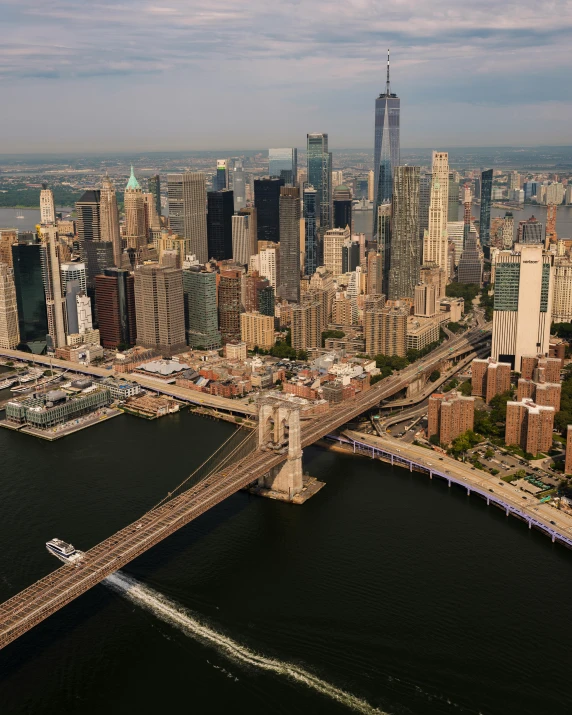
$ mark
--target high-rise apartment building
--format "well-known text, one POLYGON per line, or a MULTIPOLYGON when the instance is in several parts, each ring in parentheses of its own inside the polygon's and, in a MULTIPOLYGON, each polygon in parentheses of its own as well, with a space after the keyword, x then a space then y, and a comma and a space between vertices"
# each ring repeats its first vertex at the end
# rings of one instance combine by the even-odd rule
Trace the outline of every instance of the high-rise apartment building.
POLYGON ((46 348, 48 330, 46 300, 42 268, 41 245, 37 240, 32 238, 23 242, 19 242, 12 246, 12 261, 17 302, 18 326, 21 344, 26 346, 32 353, 41 354, 46 348))
POLYGON ((139 254, 147 245, 149 239, 148 230, 146 224, 146 219, 143 194, 141 187, 134 174, 133 166, 132 165, 130 177, 125 189, 124 196, 125 220, 125 237, 127 248, 132 248, 139 254))
POLYGON ((554 407, 538 405, 531 400, 525 398, 521 402, 511 401, 507 402, 505 441, 507 445, 519 445, 524 451, 536 456, 539 452, 546 452, 552 448, 552 434, 555 412, 554 407))
POLYGON ((241 305, 241 291, 242 271, 231 269, 222 269, 220 273, 218 288, 218 305, 219 327, 223 345, 233 341, 240 341, 241 337, 241 327, 240 323, 241 305))
POLYGON ((560 374, 562 366, 562 361, 558 358, 544 357, 532 354, 534 355, 523 355, 521 362, 521 377, 528 380, 537 379, 540 373, 544 382, 555 383, 560 382, 560 374))
POLYGON ((554 267, 554 285, 553 296, 552 317, 553 323, 572 322, 572 264, 569 260, 556 259, 554 267))
POLYGON ((502 362, 509 362, 515 371, 521 372, 521 360, 524 355, 548 355, 552 306, 553 257, 543 251, 543 246, 536 244, 529 245, 516 243, 513 251, 501 251, 496 255, 494 309, 491 353, 493 358, 502 362))
POLYGON ((241 340, 246 343, 249 350, 253 350, 256 347, 267 350, 273 347, 275 342, 274 335, 274 317, 267 316, 263 315, 259 312, 246 312, 241 314, 240 318, 241 322, 241 340))
POLYGON ((207 216, 207 234, 209 259, 222 260, 229 260, 233 258, 233 220, 234 206, 233 191, 224 189, 219 191, 212 191, 207 194, 208 211, 207 216))
POLYGON ((504 393, 510 389, 511 367, 509 363, 498 362, 492 358, 486 359, 474 359, 471 364, 472 383, 472 395, 483 398, 487 404, 496 395, 504 393))
POLYGON ((407 349, 406 345, 407 337, 407 319, 409 315, 409 308, 398 304, 364 311, 364 332, 366 353, 372 357, 379 354, 405 356, 407 349))
POLYGON ((303 191, 303 208, 305 237, 304 248, 304 274, 311 277, 315 272, 321 261, 320 250, 320 244, 318 232, 319 219, 317 201, 317 192, 312 185, 307 185, 303 191))
POLYGON ((323 264, 328 271, 336 278, 344 273, 343 266, 343 248, 346 243, 349 242, 351 237, 350 228, 346 226, 345 228, 334 228, 327 231, 324 236, 323 247, 323 264))
POLYGON ((474 397, 465 397, 453 390, 447 393, 435 393, 429 397, 428 412, 428 438, 437 435, 440 444, 448 446, 455 438, 474 427, 474 397))
POLYGON ((300 199, 298 187, 281 187, 279 203, 280 237, 280 275, 278 293, 281 298, 293 302, 300 302, 300 218, 300 199))
POLYGON ((396 94, 391 93, 389 73, 389 51, 388 53, 387 74, 385 92, 381 93, 375 101, 375 137, 374 152, 375 192, 373 238, 377 237, 378 206, 391 200, 394 186, 393 172, 400 163, 400 101, 396 94))
POLYGON ((317 190, 317 202, 319 209, 319 227, 322 233, 332 226, 332 181, 331 177, 332 167, 332 156, 328 149, 328 134, 322 133, 312 133, 307 135, 308 183, 317 190))
POLYGON ((134 273, 135 302, 137 333, 137 343, 144 347, 155 348, 168 356, 184 350, 186 346, 184 304, 182 273, 181 269, 161 266, 154 264, 138 265, 134 273))
POLYGON ((113 257, 115 266, 120 268, 123 250, 122 239, 120 232, 118 207, 115 189, 111 180, 107 174, 102 181, 102 187, 100 193, 100 240, 111 243, 113 247, 113 257))
POLYGON ((183 286, 186 309, 185 313, 187 341, 190 347, 197 349, 216 349, 222 347, 221 335, 218 328, 217 287, 217 273, 209 272, 194 267, 189 270, 183 270, 183 286))
POLYGON ((372 203, 375 201, 375 173, 372 169, 368 173, 368 201, 372 203))
POLYGON ((297 180, 297 148, 269 148, 269 176, 283 179, 285 185, 295 185, 297 180))
POLYGON ((262 241, 258 243, 258 254, 250 257, 250 269, 258 271, 260 275, 267 279, 274 290, 276 295, 280 273, 280 245, 273 242, 262 241))
POLYGON ((321 333, 324 328, 323 323, 323 308, 322 303, 318 300, 311 300, 302 304, 297 304, 292 306, 291 342, 293 349, 300 350, 307 350, 321 347, 321 333))
POLYGON ((154 205, 156 214, 160 217, 162 215, 161 196, 161 191, 160 174, 152 175, 148 180, 148 190, 152 195, 154 199, 154 205))
POLYGON ((440 287, 440 296, 445 294, 445 288, 448 272, 448 238, 447 229, 448 207, 449 173, 448 152, 433 152, 432 169, 430 188, 430 197, 428 215, 428 227, 423 236, 423 262, 437 264, 442 272, 442 279, 440 287))
POLYGON ((208 251, 206 213, 207 202, 205 177, 203 173, 196 173, 186 172, 182 174, 169 174, 167 178, 168 184, 169 224, 174 233, 190 240, 191 254, 196 256, 199 263, 204 264, 209 260, 208 251))
POLYGON ((259 241, 272 241, 276 243, 280 241, 280 193, 281 189, 284 185, 283 179, 278 178, 262 177, 264 178, 254 180, 254 201, 257 212, 257 232, 259 241))
POLYGON ((420 246, 418 220, 419 198, 419 167, 409 166, 396 166, 394 172, 391 223, 391 246, 389 260, 388 300, 396 300, 414 297, 415 287, 419 283, 420 267, 420 246))
POLYGON ((268 285, 261 288, 258 293, 258 310, 262 315, 274 317, 275 315, 275 293, 273 287, 268 285))
POLYGON ((112 349, 134 345, 137 338, 135 305, 134 276, 127 270, 114 267, 109 267, 95 278, 95 302, 100 334, 101 343, 103 347, 112 349))
POLYGON ((5 264, 0 263, 0 348, 9 349, 16 349, 20 342, 20 335, 18 325, 18 318, 17 299, 13 268, 5 264))
POLYGON ((560 410, 561 394, 561 383, 549 383, 544 381, 544 376, 542 376, 542 381, 528 380, 523 378, 519 378, 518 383, 516 400, 520 402, 525 399, 529 399, 540 406, 552 406, 556 412, 560 410))
POLYGON ((221 191, 228 188, 228 167, 226 158, 217 160, 217 164, 215 173, 213 177, 212 186, 212 190, 216 192, 221 191))
POLYGON ((489 169, 481 172, 480 219, 480 241, 486 257, 490 258, 490 234, 492 189, 493 177, 493 170, 489 169))

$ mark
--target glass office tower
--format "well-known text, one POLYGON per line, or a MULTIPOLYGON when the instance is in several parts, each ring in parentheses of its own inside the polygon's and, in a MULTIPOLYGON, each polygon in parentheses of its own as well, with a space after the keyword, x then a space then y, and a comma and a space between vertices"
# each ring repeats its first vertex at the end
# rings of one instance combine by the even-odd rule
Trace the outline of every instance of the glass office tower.
POLYGON ((480 223, 480 240, 483 251, 486 258, 490 258, 490 220, 491 202, 493 175, 493 170, 491 169, 482 172, 481 177, 481 188, 480 223))
POLYGON ((269 148, 269 176, 274 177, 282 178, 285 185, 290 184, 295 185, 297 180, 297 148, 269 148))
POLYGON ((377 235, 377 228, 378 206, 392 198, 393 175, 394 170, 400 163, 400 101, 396 94, 391 93, 389 74, 389 53, 388 51, 387 75, 385 92, 379 95, 375 102, 375 134, 374 157, 374 223, 373 232, 374 240, 377 235))
POLYGON ((328 149, 328 135, 323 133, 307 134, 308 183, 316 189, 319 211, 320 229, 322 234, 328 229, 332 227, 332 156, 328 149))
POLYGON ((34 241, 19 243, 12 246, 12 256, 17 302, 19 331, 22 348, 36 354, 40 354, 46 350, 48 327, 45 290, 43 279, 41 253, 41 243, 34 241))
POLYGON ((317 192, 313 187, 307 185, 304 190, 303 195, 303 205, 305 224, 305 258, 304 273, 307 277, 313 275, 320 264, 319 259, 317 221, 317 192))

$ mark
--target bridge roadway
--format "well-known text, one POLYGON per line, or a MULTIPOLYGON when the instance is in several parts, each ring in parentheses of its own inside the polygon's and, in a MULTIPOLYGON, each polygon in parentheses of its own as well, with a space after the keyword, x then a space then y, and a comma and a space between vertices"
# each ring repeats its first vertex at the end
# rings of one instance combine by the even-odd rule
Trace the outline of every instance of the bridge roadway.
MULTIPOLYGON (((268 451, 255 450, 228 468, 215 472, 167 503, 146 513, 139 519, 87 551, 78 566, 64 565, 0 605, 0 648, 4 647, 58 610, 174 532, 228 497, 265 474, 285 460, 287 456, 268 451)), ((307 447, 379 403, 383 399, 405 388, 418 372, 420 366, 416 362, 403 370, 379 382, 369 390, 345 401, 330 412, 304 423, 301 432, 302 447, 307 447)), ((483 337, 475 332, 448 342, 423 359, 423 369, 430 369, 451 352, 472 350, 474 341, 483 337)), ((255 431, 251 437, 254 445, 258 439, 255 431)))

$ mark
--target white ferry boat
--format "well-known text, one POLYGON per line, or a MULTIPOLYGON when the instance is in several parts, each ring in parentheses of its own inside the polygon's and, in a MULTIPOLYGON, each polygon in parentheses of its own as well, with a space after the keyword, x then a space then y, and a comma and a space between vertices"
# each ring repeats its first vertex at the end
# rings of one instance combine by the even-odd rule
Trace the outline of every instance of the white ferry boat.
POLYGON ((0 382, 0 390, 6 389, 18 382, 18 378, 8 378, 0 382))
POLYGON ((50 553, 65 563, 74 563, 78 561, 83 557, 84 553, 75 549, 73 545, 56 538, 46 542, 46 547, 49 553, 50 553))

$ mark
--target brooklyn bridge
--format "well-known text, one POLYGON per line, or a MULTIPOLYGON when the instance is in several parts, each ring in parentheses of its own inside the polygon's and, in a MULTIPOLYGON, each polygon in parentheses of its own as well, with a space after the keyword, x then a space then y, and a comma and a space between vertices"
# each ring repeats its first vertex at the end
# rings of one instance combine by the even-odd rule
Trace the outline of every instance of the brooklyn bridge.
POLYGON ((437 368, 474 353, 491 335, 476 327, 462 336, 448 340, 423 359, 380 381, 369 389, 332 407, 325 413, 307 420, 301 419, 294 402, 270 398, 262 399, 259 408, 258 428, 247 433, 240 429, 212 457, 161 502, 132 523, 87 551, 76 565, 63 565, 0 605, 0 648, 4 647, 58 610, 161 541, 234 493, 255 483, 281 493, 286 501, 291 501, 303 489, 302 462, 303 449, 335 431, 342 426, 428 375, 437 368))

